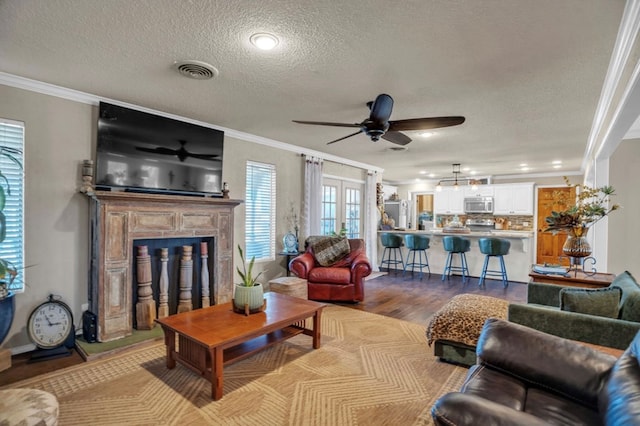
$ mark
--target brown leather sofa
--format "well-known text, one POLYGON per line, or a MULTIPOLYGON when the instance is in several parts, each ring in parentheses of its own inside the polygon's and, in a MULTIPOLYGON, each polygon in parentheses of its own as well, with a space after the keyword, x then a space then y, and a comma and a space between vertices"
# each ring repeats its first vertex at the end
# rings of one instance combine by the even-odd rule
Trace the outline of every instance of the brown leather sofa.
POLYGON ((358 302, 364 300, 364 278, 371 274, 372 268, 366 254, 364 239, 349 239, 350 253, 330 266, 323 267, 319 265, 314 256, 311 246, 307 247, 305 253, 291 260, 289 264, 289 270, 299 277, 308 280, 308 298, 312 300, 358 302))
POLYGON ((477 348, 478 364, 471 368, 460 392, 449 393, 440 398, 432 408, 431 413, 436 425, 640 425, 640 367, 638 361, 640 354, 640 332, 619 359, 576 342, 551 335, 517 324, 497 319, 490 319, 485 323, 477 348))

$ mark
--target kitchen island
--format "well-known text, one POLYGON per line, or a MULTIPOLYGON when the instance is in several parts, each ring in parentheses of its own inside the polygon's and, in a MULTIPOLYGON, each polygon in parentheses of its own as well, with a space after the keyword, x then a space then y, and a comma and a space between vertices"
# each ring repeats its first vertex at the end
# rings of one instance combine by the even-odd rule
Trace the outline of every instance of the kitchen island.
MULTIPOLYGON (((471 280, 475 285, 481 273, 485 257, 479 250, 478 239, 487 237, 508 239, 511 243, 509 254, 504 257, 509 281, 528 282, 530 269, 534 261, 533 239, 534 235, 533 231, 498 230, 484 231, 474 231, 467 233, 457 233, 447 232, 441 228, 436 228, 429 230, 379 230, 377 234, 386 233, 392 233, 400 235, 411 234, 427 235, 430 239, 430 247, 427 251, 431 273, 442 275, 448 253, 443 249, 442 237, 447 235, 458 236, 469 239, 471 243, 470 251, 466 255, 470 275, 475 278, 471 280)), ((379 265, 384 248, 378 237, 378 258, 376 264, 379 265)), ((490 259, 489 269, 499 269, 498 259, 490 259)), ((407 249, 402 246, 403 258, 406 262, 407 249)), ((459 265, 459 258, 456 254, 453 261, 455 265, 459 265)))

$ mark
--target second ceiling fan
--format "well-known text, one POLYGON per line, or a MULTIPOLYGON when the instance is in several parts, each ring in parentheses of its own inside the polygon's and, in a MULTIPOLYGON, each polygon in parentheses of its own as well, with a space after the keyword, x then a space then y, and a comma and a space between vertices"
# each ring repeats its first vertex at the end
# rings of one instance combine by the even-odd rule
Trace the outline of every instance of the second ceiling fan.
POLYGON ((374 142, 382 138, 390 142, 400 145, 406 145, 412 140, 400 131, 410 131, 423 130, 453 126, 461 124, 465 121, 465 117, 461 116, 452 116, 419 118, 400 120, 389 120, 393 107, 393 98, 387 94, 379 94, 375 100, 366 103, 370 110, 370 116, 360 123, 341 123, 309 121, 293 120, 293 122, 303 124, 360 128, 358 131, 327 143, 330 144, 343 140, 361 133, 365 133, 374 142))

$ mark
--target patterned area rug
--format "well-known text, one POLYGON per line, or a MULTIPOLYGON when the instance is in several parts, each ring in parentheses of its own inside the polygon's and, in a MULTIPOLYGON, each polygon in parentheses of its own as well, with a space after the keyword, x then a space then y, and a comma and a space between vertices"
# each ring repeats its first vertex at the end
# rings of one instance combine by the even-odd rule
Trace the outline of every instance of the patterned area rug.
POLYGON ((430 408, 440 395, 460 388, 467 370, 438 361, 426 343, 425 326, 347 308, 329 305, 323 312, 321 349, 312 350, 310 336, 300 335, 224 368, 224 397, 215 403, 210 396, 211 386, 206 380, 180 364, 172 370, 166 369, 164 345, 160 344, 119 354, 110 358, 85 363, 9 385, 3 388, 37 388, 56 394, 60 405, 60 425, 319 425, 431 425, 430 408))

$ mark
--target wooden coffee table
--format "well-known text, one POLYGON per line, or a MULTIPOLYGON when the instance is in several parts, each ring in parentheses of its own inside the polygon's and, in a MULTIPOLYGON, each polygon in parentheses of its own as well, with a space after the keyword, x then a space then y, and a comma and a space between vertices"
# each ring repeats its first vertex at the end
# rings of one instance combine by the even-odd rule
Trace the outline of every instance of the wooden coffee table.
POLYGON ((320 317, 325 304, 271 292, 265 293, 266 311, 247 316, 234 312, 231 303, 222 304, 173 315, 155 321, 162 326, 165 339, 167 368, 171 369, 175 367, 177 361, 195 371, 212 383, 211 393, 214 400, 219 400, 223 394, 223 366, 247 357, 260 350, 302 333, 312 337, 312 345, 314 349, 320 348, 320 317), (306 329, 304 320, 313 316, 313 330, 306 329), (176 347, 176 334, 179 339, 176 347))

